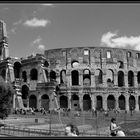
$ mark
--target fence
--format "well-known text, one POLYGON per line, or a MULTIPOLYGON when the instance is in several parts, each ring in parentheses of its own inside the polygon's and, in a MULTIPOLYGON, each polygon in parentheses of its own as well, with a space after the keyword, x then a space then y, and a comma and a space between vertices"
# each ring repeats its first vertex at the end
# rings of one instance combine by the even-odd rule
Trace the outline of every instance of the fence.
MULTIPOLYGON (((22 128, 14 126, 4 126, 0 128, 0 135, 12 136, 17 137, 32 137, 36 136, 39 137, 37 136, 41 137, 40 136, 44 137, 51 136, 65 136, 64 133, 64 131, 52 130, 51 129, 51 133, 49 130, 41 129, 36 129, 26 128, 22 128)), ((84 132, 83 134, 81 131, 79 136, 101 136, 105 137, 108 135, 102 134, 97 134, 99 135, 92 133, 88 133, 84 132)))

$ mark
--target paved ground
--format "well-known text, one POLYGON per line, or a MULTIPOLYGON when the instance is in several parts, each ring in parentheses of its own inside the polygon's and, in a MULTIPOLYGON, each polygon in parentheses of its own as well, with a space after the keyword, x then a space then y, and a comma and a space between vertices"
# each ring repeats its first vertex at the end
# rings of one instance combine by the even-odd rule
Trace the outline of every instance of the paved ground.
MULTIPOLYGON (((92 116, 90 112, 85 112, 83 115, 82 113, 80 117, 70 116, 65 116, 61 115, 61 117, 57 115, 52 115, 51 118, 51 129, 54 130, 64 130, 64 128, 66 125, 66 124, 71 122, 77 125, 80 131, 83 132, 97 134, 109 134, 109 128, 110 120, 112 117, 116 117, 117 118, 117 122, 121 125, 124 130, 135 131, 140 132, 140 123, 138 123, 140 119, 140 113, 134 113, 132 117, 130 114, 131 113, 126 114, 122 112, 123 113, 117 114, 117 115, 111 112, 110 113, 108 117, 105 117, 102 113, 98 113, 98 117, 92 116)), ((6 124, 20 127, 25 128, 44 129, 49 130, 50 128, 50 115, 43 116, 42 114, 38 114, 34 115, 9 115, 9 117, 5 120, 0 120, 1 123, 5 123, 6 124)))

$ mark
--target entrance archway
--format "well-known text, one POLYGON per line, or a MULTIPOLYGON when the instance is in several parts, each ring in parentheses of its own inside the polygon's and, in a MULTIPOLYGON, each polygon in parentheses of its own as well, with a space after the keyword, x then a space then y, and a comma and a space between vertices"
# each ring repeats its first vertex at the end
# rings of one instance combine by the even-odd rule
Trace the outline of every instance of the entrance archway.
POLYGON ((121 110, 125 110, 125 99, 124 95, 120 95, 118 100, 119 104, 119 109, 121 110))
POLYGON ((96 110, 100 110, 104 107, 101 106, 103 105, 102 96, 98 96, 100 95, 96 96, 96 102, 97 100, 96 105, 96 110))
POLYGON ((60 98, 60 108, 68 108, 68 98, 65 96, 63 94, 60 98))
POLYGON ((29 107, 34 108, 38 107, 37 106, 37 100, 35 95, 31 95, 29 98, 29 107))
POLYGON ((115 99, 113 95, 109 95, 107 99, 107 106, 109 110, 115 109, 115 99))
POLYGON ((41 100, 41 108, 42 106, 45 110, 49 110, 49 104, 50 100, 48 95, 47 94, 43 94, 45 95, 42 95, 41 100))
POLYGON ((83 97, 83 110, 87 111, 91 109, 91 99, 89 95, 87 94, 86 93, 83 97))
POLYGON ((72 109, 77 110, 79 109, 79 99, 78 95, 74 94, 72 96, 72 102, 71 106, 72 104, 72 109))
POLYGON ((131 109, 135 109, 135 97, 132 95, 130 95, 129 100, 129 107, 130 111, 131 109))

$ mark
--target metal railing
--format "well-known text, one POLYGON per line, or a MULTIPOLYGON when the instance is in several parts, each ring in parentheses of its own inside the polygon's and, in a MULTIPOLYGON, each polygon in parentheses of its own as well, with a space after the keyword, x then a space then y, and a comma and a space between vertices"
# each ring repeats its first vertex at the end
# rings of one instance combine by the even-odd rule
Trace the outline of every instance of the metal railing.
MULTIPOLYGON (((25 137, 23 136, 28 137, 36 136, 39 137, 37 136, 41 137, 40 136, 44 137, 45 135, 45 137, 50 136, 65 136, 65 132, 61 130, 62 131, 55 130, 51 130, 51 133, 50 130, 42 129, 36 129, 26 128, 22 128, 14 126, 2 126, 0 129, 0 135, 12 136, 17 137, 22 137, 20 136, 25 137)), ((103 134, 99 133, 100 134, 94 133, 92 133, 80 132, 80 135, 78 136, 99 136, 108 137, 108 135, 107 134, 103 134)))

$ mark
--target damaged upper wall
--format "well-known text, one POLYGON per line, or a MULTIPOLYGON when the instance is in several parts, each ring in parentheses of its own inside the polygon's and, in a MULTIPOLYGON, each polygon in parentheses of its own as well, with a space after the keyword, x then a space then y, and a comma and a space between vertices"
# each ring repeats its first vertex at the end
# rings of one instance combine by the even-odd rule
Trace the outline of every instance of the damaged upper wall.
POLYGON ((140 52, 135 50, 123 49, 118 48, 100 47, 76 47, 74 48, 66 48, 58 49, 46 50, 44 53, 45 56, 50 65, 51 70, 52 69, 59 68, 72 68, 72 63, 75 62, 79 63, 79 68, 85 66, 95 67, 95 64, 99 66, 97 67, 103 67, 106 65, 122 65, 120 66, 115 67, 127 69, 128 67, 133 68, 140 67, 140 52))

